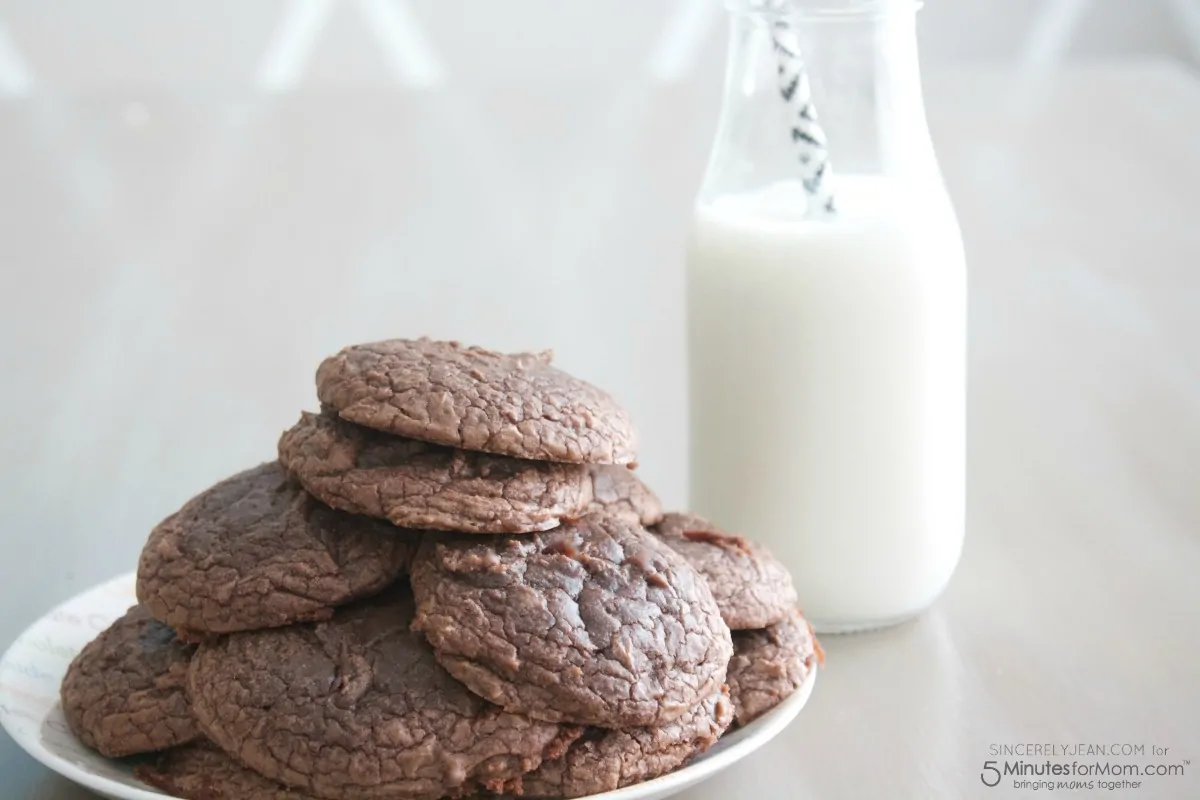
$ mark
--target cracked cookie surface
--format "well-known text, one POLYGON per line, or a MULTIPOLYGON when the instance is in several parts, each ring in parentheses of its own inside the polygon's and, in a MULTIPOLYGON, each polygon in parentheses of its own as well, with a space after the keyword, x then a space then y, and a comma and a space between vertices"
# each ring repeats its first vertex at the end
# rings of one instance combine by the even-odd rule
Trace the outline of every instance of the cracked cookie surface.
MULTIPOLYGON (((134 768, 134 777, 160 790, 185 800, 323 800, 316 796, 275 782, 244 766, 209 741, 201 741, 162 752, 147 763, 140 764, 134 768)), ((395 800, 433 800, 434 795, 396 795, 395 800)), ((466 797, 453 791, 446 799, 482 800, 486 795, 482 793, 466 797)))
POLYGON ((587 512, 599 512, 623 515, 644 526, 648 526, 658 523, 663 517, 662 507, 658 497, 633 471, 625 467, 613 465, 590 465, 589 470, 592 482, 593 498, 587 512))
POLYGON ((732 646, 729 632, 703 578, 684 559, 636 523, 618 516, 591 514, 547 532, 519 536, 429 536, 413 559, 412 580, 419 607, 414 627, 424 633, 447 670, 481 696, 512 711, 548 720, 611 727, 663 725, 678 718, 722 686, 732 646))
POLYGON ((195 497, 153 530, 138 561, 137 596, 154 617, 187 635, 197 636, 277 626, 328 617, 334 607, 383 589, 405 570, 417 537, 384 522, 329 509, 307 495, 276 462, 268 463, 232 476, 195 497))
POLYGON ((661 727, 614 730, 592 728, 568 748, 564 756, 544 762, 540 767, 504 788, 518 796, 574 798, 609 791, 654 778, 674 770, 691 757, 708 749, 729 726, 733 718, 733 706, 726 686, 676 720, 661 727))
POLYGON ((652 530, 668 545, 687 559, 706 579, 726 623, 734 630, 763 628, 783 619, 797 603, 797 596, 789 571, 762 546, 738 536, 728 535, 703 517, 689 513, 668 513, 652 530))
POLYGON ((185 696, 185 679, 193 648, 179 641, 171 629, 156 620, 141 606, 134 606, 96 638, 85 646, 68 667, 60 691, 63 711, 69 726, 82 743, 108 757, 118 757, 164 749, 193 740, 201 735, 185 696))
POLYGON ((468 451, 382 433, 329 416, 305 413, 294 427, 285 432, 279 442, 280 461, 310 493, 327 504, 345 511, 388 519, 397 526, 478 533, 518 533, 549 529, 559 524, 563 517, 580 515, 592 496, 592 481, 584 465, 534 461, 468 451))
POLYGON ((320 402, 333 408, 342 419, 382 431, 464 449, 537 460, 626 464, 635 461, 635 433, 626 411, 601 389, 550 366, 551 354, 509 354, 425 338, 414 340, 397 339, 348 347, 321 363, 316 378, 320 402))
POLYGON ((747 724, 775 706, 796 691, 816 666, 818 655, 816 640, 809 625, 798 610, 793 607, 782 621, 761 630, 737 631, 733 634, 735 653, 729 667, 728 680, 738 726, 747 724))
POLYGON ((201 742, 167 750, 149 763, 135 767, 134 774, 136 778, 174 796, 190 800, 317 800, 315 796, 291 789, 270 780, 237 762, 211 743, 201 742))
POLYGON ((424 639, 410 630, 414 604, 408 585, 401 583, 384 594, 338 610, 330 621, 232 635, 199 647, 188 675, 189 695, 204 732, 225 751, 268 778, 323 798, 396 798, 418 795, 440 796, 474 784, 506 781, 537 767, 545 757, 558 757, 580 731, 506 712, 470 693, 438 664, 424 639))

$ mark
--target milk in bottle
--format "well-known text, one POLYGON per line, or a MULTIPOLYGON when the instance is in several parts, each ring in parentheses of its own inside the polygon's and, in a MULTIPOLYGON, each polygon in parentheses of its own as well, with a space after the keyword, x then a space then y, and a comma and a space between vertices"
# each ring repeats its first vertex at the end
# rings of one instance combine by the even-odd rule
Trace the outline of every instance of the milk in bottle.
POLYGON ((833 22, 813 11, 814 2, 786 7, 804 45, 815 105, 828 138, 829 178, 835 213, 819 213, 795 166, 796 148, 770 140, 771 132, 787 131, 770 44, 779 14, 754 3, 735 2, 725 107, 703 189, 697 200, 687 263, 690 430, 690 506, 723 527, 763 541, 792 571, 803 609, 820 631, 845 631, 885 625, 920 612, 942 593, 960 557, 964 531, 966 285, 963 249, 955 216, 941 180, 925 126, 917 77, 912 5, 894 4, 881 16, 876 3, 838 3, 844 13, 833 22))

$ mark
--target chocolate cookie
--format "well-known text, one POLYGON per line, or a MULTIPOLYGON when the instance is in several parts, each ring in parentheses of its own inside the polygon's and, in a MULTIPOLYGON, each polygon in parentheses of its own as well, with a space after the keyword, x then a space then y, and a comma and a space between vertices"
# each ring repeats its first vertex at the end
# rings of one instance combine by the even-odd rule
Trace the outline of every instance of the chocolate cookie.
POLYGON ((624 515, 646 527, 658 523, 663 517, 661 504, 658 497, 637 476, 632 470, 625 467, 612 465, 593 465, 589 468, 592 481, 593 499, 587 511, 624 515))
POLYGON ((392 340, 349 347, 322 362, 316 376, 319 398, 343 419, 382 431, 464 449, 537 460, 626 464, 635 461, 635 435, 627 413, 605 392, 550 366, 551 353, 509 355, 475 347, 422 338, 417 340, 392 340))
POLYGON ((676 721, 661 727, 618 730, 590 729, 570 747, 563 757, 544 762, 539 768, 505 786, 504 791, 519 796, 573 798, 609 791, 653 778, 674 770, 691 757, 708 749, 730 725, 734 714, 727 687, 722 688, 676 721))
POLYGON ((544 533, 496 537, 430 537, 420 548, 412 564, 412 580, 419 606, 413 629, 424 631, 443 666, 477 694, 510 710, 546 720, 610 727, 663 725, 678 718, 722 686, 732 641, 706 583, 685 560, 635 523, 617 516, 592 514, 544 533))
POLYGON ((138 561, 137 596, 155 617, 190 636, 278 626, 329 617, 333 607, 382 590, 404 571, 416 538, 384 522, 334 511, 313 500, 275 463, 267 463, 228 478, 194 498, 153 530, 138 561))
POLYGON ((745 725, 772 708, 796 691, 816 666, 819 652, 811 629, 799 611, 793 608, 783 620, 763 630, 737 631, 733 634, 735 653, 729 665, 728 681, 735 710, 735 718, 738 725, 745 725))
POLYGON ((313 796, 278 784, 243 766, 209 742, 203 742, 169 750, 161 754, 150 763, 137 766, 133 772, 136 778, 175 797, 191 800, 318 800, 313 796))
POLYGON ((468 784, 504 782, 537 767, 545 757, 557 757, 580 731, 505 712, 474 696, 440 667, 424 639, 410 631, 414 603, 407 585, 401 583, 383 595, 338 610, 330 621, 270 630, 239 633, 199 646, 187 679, 195 713, 205 733, 224 750, 269 779, 324 798, 393 798, 414 795, 441 796, 468 784))
POLYGON ((185 679, 193 648, 179 641, 171 629, 152 618, 143 606, 134 606, 82 650, 70 664, 61 687, 61 703, 68 725, 82 743, 108 757, 118 757, 168 748, 197 738, 201 734, 185 696, 185 679))
POLYGON ((796 604, 797 598, 790 574, 764 547, 738 536, 728 535, 706 520, 691 513, 668 513, 653 530, 673 549, 685 557, 706 579, 726 623, 734 630, 763 628, 783 619, 796 604))
POLYGON ((399 526, 480 533, 513 533, 543 530, 556 526, 564 516, 579 516, 591 498, 591 480, 584 465, 532 461, 468 451, 382 433, 328 416, 304 413, 299 423, 284 433, 279 443, 280 460, 309 492, 330 506, 351 512, 385 518, 399 526))

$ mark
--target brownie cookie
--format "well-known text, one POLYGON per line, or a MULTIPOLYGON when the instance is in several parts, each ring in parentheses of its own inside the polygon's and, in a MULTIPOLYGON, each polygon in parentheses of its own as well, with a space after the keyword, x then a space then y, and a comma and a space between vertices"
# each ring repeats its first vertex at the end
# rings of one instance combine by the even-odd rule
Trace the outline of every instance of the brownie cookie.
POLYGON ((722 688, 678 719, 661 727, 618 730, 590 729, 570 747, 564 756, 544 762, 539 768, 505 786, 503 790, 517 796, 573 798, 609 791, 653 778, 674 770, 691 757, 708 749, 730 725, 734 714, 727 687, 722 688))
POLYGON ((625 467, 612 465, 591 465, 590 470, 593 492, 593 499, 587 511, 624 515, 646 527, 658 523, 663 517, 661 504, 657 496, 637 476, 632 470, 625 467))
POLYGON ((429 537, 413 559, 412 580, 419 606, 413 628, 425 633, 444 667, 477 694, 510 710, 546 720, 610 727, 663 725, 678 718, 722 686, 731 649, 730 634, 704 580, 685 560, 638 525, 619 516, 591 514, 547 532, 521 536, 479 537, 429 537))
POLYGON ((199 647, 188 675, 188 691, 203 731, 228 754, 270 779, 323 798, 389 798, 444 795, 462 787, 505 781, 536 768, 545 757, 558 757, 581 731, 508 713, 477 698, 439 666, 425 640, 410 631, 414 601, 406 584, 399 584, 385 594, 338 610, 330 621, 233 635, 199 647))
POLYGON ((204 742, 167 750, 149 763, 135 767, 134 777, 173 796, 190 800, 317 800, 314 796, 278 784, 243 766, 209 742, 204 742))
POLYGON ((277 463, 267 463, 228 478, 194 498, 153 530, 138 561, 137 596, 153 615, 189 637, 282 625, 329 617, 333 607, 382 590, 404 571, 416 538, 384 522, 350 515, 324 507, 306 494, 277 463))
MULTIPOLYGON (((321 800, 315 796, 277 783, 242 765, 211 743, 204 741, 194 744, 171 749, 160 754, 149 763, 135 766, 134 777, 162 791, 187 800, 321 800)), ((406 800, 420 797, 416 795, 399 795, 406 800)), ((476 800, 482 800, 483 794, 474 796, 476 800)))
POLYGON ((737 631, 733 634, 735 653, 729 665, 728 680, 738 725, 745 725, 772 708, 796 691, 815 667, 819 656, 815 638, 810 627, 799 611, 793 608, 783 620, 763 630, 737 631))
POLYGON ((382 431, 464 449, 537 460, 626 464, 635 461, 635 435, 627 413, 605 392, 550 366, 551 353, 509 355, 480 348, 423 338, 416 340, 399 339, 348 347, 321 363, 316 378, 319 398, 343 419, 382 431))
POLYGON ((71 729, 83 744, 107 757, 118 757, 163 749, 188 742, 201 735, 185 696, 185 679, 193 648, 179 641, 172 630, 151 617, 143 606, 134 606, 82 650, 70 664, 61 687, 61 703, 65 717, 71 729))
POLYGON ((790 572, 763 547, 738 536, 728 535, 706 520, 691 513, 668 513, 653 530, 674 550, 684 556, 706 579, 726 623, 734 630, 763 628, 783 619, 796 604, 797 598, 790 572))
POLYGON ((553 528, 566 516, 579 516, 591 498, 592 484, 585 465, 531 461, 468 451, 382 433, 328 416, 304 413, 299 423, 284 433, 279 443, 280 461, 310 493, 325 503, 345 511, 385 518, 398 526, 479 533, 522 533, 553 528))

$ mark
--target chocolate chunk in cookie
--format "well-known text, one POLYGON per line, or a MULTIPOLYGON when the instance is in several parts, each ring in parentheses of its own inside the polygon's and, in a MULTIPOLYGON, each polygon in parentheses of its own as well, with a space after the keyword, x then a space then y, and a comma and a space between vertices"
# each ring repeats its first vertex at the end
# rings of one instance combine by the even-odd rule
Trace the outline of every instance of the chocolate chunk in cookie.
POLYGON ((412 581, 419 605, 414 627, 426 634, 443 666, 477 694, 508 709, 542 719, 608 727, 666 725, 721 687, 732 648, 729 632, 704 580, 684 559, 638 525, 619 516, 591 514, 547 532, 520 536, 484 537, 431 537, 424 541, 412 564, 412 581))
POLYGON ((517 533, 543 530, 557 526, 563 517, 580 515, 591 497, 591 480, 584 465, 525 460, 458 449, 378 432, 328 416, 304 413, 299 423, 284 433, 279 443, 280 461, 305 489, 326 504, 345 511, 388 519, 397 526, 478 533, 517 533))
POLYGON ((268 463, 230 477, 195 497, 154 529, 142 552, 138 568, 137 595, 153 616, 189 636, 278 626, 330 616, 333 607, 382 590, 405 570, 416 537, 384 522, 329 509, 308 496, 277 463, 268 463))
POLYGON ((262 631, 238 633, 199 647, 189 672, 188 688, 198 720, 207 736, 242 763, 274 781, 324 798, 394 798, 400 796, 458 794, 476 783, 489 784, 512 779, 539 766, 543 758, 559 755, 580 731, 510 713, 477 698, 439 666, 425 641, 410 630, 414 605, 407 584, 399 584, 384 594, 338 610, 330 621, 262 631))
POLYGON ((134 606, 82 650, 70 664, 61 687, 62 708, 69 726, 82 743, 108 757, 118 757, 164 749, 191 741, 201 735, 185 695, 185 679, 193 648, 179 641, 171 629, 156 620, 141 606, 134 606))
POLYGON ((658 497, 638 477, 633 470, 621 466, 609 465, 593 465, 589 468, 592 481, 593 499, 587 511, 623 515, 645 527, 658 523, 663 517, 662 507, 658 497))
POLYGON ((550 366, 550 353, 509 355, 480 348, 422 338, 417 340, 391 340, 349 347, 322 362, 316 376, 319 399, 346 420, 382 431, 464 449, 537 460, 625 464, 635 461, 635 434, 626 411, 605 392, 550 366))
POLYGON ((685 557, 706 579, 726 623, 734 630, 763 628, 783 619, 796 604, 797 598, 790 572, 762 546, 741 537, 727 534, 705 519, 691 513, 668 513, 653 530, 673 549, 685 557))
POLYGON ((620 730, 590 729, 570 747, 564 756, 544 762, 539 768, 506 786, 504 790, 517 796, 573 798, 609 791, 653 778, 674 770, 691 757, 708 749, 730 725, 734 712, 726 686, 676 720, 661 727, 635 728, 620 730))
POLYGON ((745 725, 777 705, 797 690, 816 666, 818 653, 815 637, 810 627, 799 611, 794 608, 780 622, 761 630, 736 631, 733 635, 735 652, 729 666, 728 681, 735 710, 735 720, 738 725, 745 725))

